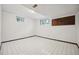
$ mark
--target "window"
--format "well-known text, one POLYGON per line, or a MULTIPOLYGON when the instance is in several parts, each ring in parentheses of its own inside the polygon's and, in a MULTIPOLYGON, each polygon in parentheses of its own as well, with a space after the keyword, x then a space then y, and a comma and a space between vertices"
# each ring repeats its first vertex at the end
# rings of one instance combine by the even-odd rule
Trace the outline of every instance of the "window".
POLYGON ((16 16, 17 23, 18 22, 24 22, 24 17, 22 17, 16 16))
POLYGON ((49 19, 44 19, 40 20, 40 25, 49 24, 50 23, 49 19))

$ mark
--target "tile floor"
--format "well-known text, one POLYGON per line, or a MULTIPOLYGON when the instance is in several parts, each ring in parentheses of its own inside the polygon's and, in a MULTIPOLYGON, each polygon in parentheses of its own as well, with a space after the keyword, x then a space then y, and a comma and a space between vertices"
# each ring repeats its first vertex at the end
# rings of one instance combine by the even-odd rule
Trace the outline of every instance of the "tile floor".
POLYGON ((32 37, 30 38, 29 38, 21 40, 14 41, 5 43, 2 44, 1 53, 3 55, 78 55, 79 54, 79 50, 77 46, 75 45, 62 42, 55 41, 51 40, 38 37, 32 37))

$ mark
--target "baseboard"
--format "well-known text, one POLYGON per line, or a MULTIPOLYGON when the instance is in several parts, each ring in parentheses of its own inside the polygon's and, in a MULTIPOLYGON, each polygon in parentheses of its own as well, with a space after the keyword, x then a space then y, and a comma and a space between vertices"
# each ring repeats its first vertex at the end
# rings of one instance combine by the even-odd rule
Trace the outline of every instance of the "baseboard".
POLYGON ((34 35, 38 37, 47 39, 57 41, 66 43, 70 44, 74 44, 75 45, 79 48, 78 44, 73 42, 66 41, 55 39, 50 38, 37 35, 34 35))
POLYGON ((67 44, 72 44, 76 45, 79 49, 79 45, 77 43, 65 41, 61 40, 55 39, 50 38, 37 35, 32 35, 34 36, 31 36, 20 38, 10 40, 6 41, 2 41, 1 44, 0 49, 1 51, 1 47, 3 43, 12 42, 14 41, 26 39, 26 38, 37 37, 43 38, 56 41, 60 42, 69 43, 67 44))
POLYGON ((1 43, 5 43, 14 41, 21 40, 28 38, 34 37, 36 35, 34 35, 30 36, 21 38, 14 39, 6 41, 2 41, 1 43))
POLYGON ((0 52, 1 54, 1 50, 2 44, 1 42, 0 48, 0 52))
POLYGON ((79 46, 76 42, 78 49, 79 47, 79 46))

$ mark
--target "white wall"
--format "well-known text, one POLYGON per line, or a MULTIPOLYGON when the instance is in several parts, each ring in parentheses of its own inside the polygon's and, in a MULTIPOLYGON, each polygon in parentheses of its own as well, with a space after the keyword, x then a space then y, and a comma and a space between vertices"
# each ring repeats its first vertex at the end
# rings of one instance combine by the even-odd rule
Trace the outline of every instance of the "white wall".
MULTIPOLYGON (((42 19, 42 18, 41 16, 39 20, 39 16, 36 13, 30 10, 26 10, 28 9, 20 5, 3 5, 3 38, 2 36, 3 40, 4 41, 14 39, 24 37, 26 37, 30 35, 34 35, 34 34, 42 36, 51 38, 56 39, 62 40, 66 41, 75 42, 77 41, 76 28, 76 26, 75 25, 71 25, 59 26, 51 26, 51 21, 50 19, 50 24, 46 25, 40 25, 40 19, 42 19), (21 16, 25 18, 25 22, 23 23, 17 23, 16 18, 17 14, 19 16, 21 16), (36 17, 37 18, 38 16, 38 19, 35 20, 31 18, 36 17), (37 17, 35 16, 37 15, 37 17), (34 13, 34 16, 33 14, 34 13)), ((53 13, 52 16, 53 18, 51 19, 55 18, 64 17, 64 16, 68 16, 76 14, 75 12, 79 11, 77 10, 73 10, 73 7, 71 12, 70 9, 71 11, 70 7, 66 7, 68 8, 65 7, 65 9, 68 9, 68 13, 66 10, 66 13, 60 13, 62 14, 58 13, 56 17, 53 13)), ((60 9, 59 13, 61 11, 60 9)), ((62 7, 63 8, 64 10, 64 7, 62 7)), ((52 11, 54 11, 53 9, 52 11)))
MULTIPOLYGON (((37 29, 37 35, 38 35, 51 38, 54 39, 63 40, 63 41, 76 42, 77 41, 76 30, 76 26, 74 25, 69 25, 57 26, 53 26, 51 25, 51 21, 50 19, 50 24, 44 25, 40 25, 40 20, 36 21, 38 22, 37 29)), ((61 15, 63 16, 59 16, 62 17, 66 15, 61 15)), ((69 13, 69 15, 70 15, 70 14, 69 13)))
POLYGON ((1 4, 0 6, 0 46, 1 44, 1 4))
POLYGON ((3 5, 3 34, 2 35, 3 41, 12 40, 14 39, 21 38, 29 36, 34 35, 34 31, 33 26, 34 28, 34 23, 33 19, 29 18, 27 14, 26 15, 27 10, 25 10, 25 7, 20 6, 22 5, 3 5), (16 17, 17 16, 25 17, 24 18, 24 22, 17 22, 16 17), (23 11, 23 12, 22 13, 22 11, 23 11))
MULTIPOLYGON (((44 37, 48 37, 53 39, 64 40, 64 41, 69 41, 69 42, 77 42, 77 33, 76 33, 76 25, 53 26, 51 25, 51 20, 50 20, 50 24, 47 24, 47 25, 40 25, 40 19, 37 20, 37 32, 36 31, 37 35, 44 36, 44 37)), ((66 4, 65 5, 39 5, 35 10, 36 11, 44 15, 50 16, 52 19, 55 19, 55 18, 61 18, 61 17, 65 17, 66 16, 76 15, 76 14, 79 11, 79 5, 66 5, 66 4)), ((28 7, 28 6, 26 5, 28 7)), ((34 10, 34 9, 33 9, 34 10)))
POLYGON ((79 11, 76 15, 76 27, 77 33, 76 31, 77 35, 77 42, 79 46, 79 11))

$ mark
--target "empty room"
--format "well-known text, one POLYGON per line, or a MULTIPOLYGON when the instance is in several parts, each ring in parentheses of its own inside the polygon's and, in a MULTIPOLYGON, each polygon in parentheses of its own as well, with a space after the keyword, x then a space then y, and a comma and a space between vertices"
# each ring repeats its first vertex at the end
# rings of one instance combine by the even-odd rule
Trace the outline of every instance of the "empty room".
POLYGON ((79 5, 77 4, 0 4, 0 55, 79 55, 79 5))

